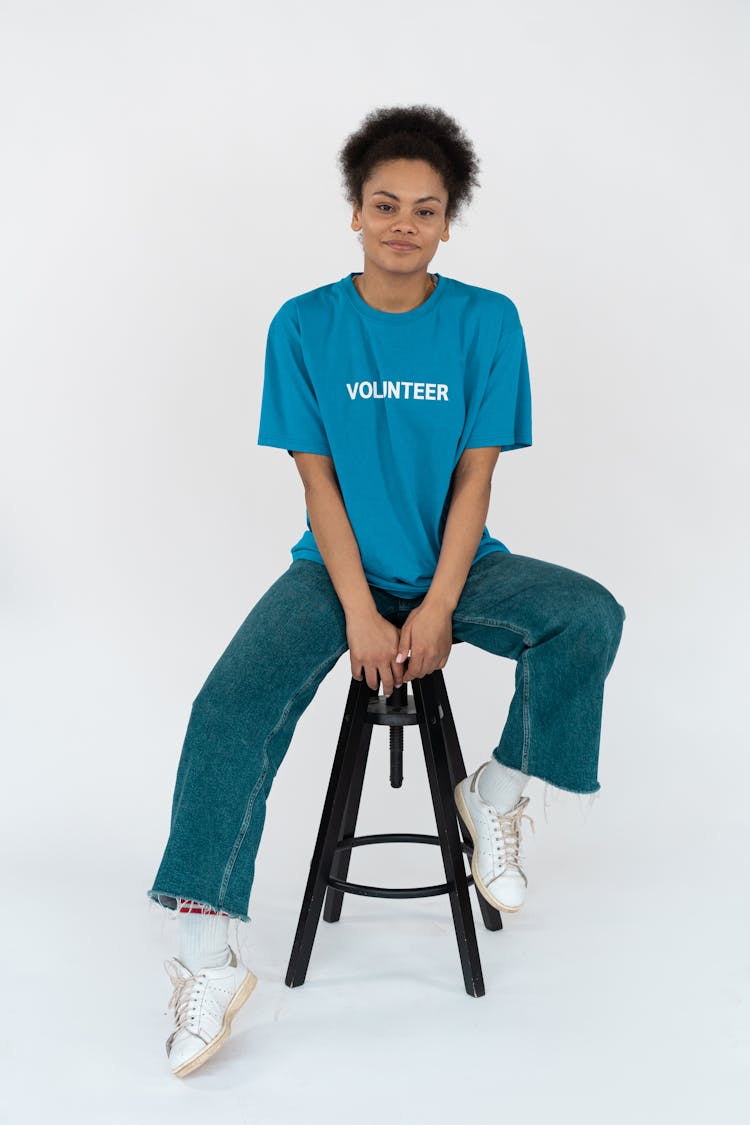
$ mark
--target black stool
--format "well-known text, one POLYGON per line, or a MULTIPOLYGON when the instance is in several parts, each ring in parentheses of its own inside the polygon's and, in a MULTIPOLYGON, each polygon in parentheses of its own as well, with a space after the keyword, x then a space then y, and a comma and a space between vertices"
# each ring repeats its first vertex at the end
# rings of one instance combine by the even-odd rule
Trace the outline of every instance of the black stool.
MULTIPOLYGON (((344 893, 386 898, 419 898, 445 893, 449 894, 466 992, 479 998, 485 991, 468 890, 474 879, 465 872, 463 854, 472 855, 472 839, 457 814, 453 795, 454 785, 467 776, 441 669, 411 681, 413 696, 405 682, 388 697, 372 691, 364 680, 352 679, 345 710, 285 983, 292 988, 304 983, 326 890, 324 919, 329 922, 339 921, 344 893), (438 836, 409 833, 394 833, 354 837, 373 725, 386 725, 390 731, 390 786, 400 788, 403 778, 403 727, 419 724, 436 821, 438 836), (384 888, 346 882, 352 847, 389 842, 440 844, 447 883, 413 888, 384 888)), ((477 892, 478 902, 486 929, 502 930, 501 915, 477 892)))

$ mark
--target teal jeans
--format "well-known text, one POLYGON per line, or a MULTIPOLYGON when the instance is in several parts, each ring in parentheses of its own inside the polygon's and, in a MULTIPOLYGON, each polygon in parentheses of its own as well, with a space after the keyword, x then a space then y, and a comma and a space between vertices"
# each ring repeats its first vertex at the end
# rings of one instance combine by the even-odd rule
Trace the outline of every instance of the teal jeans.
MULTIPOLYGON (((345 615, 326 568, 317 562, 297 558, 260 598, 229 643, 193 702, 176 775, 168 840, 148 898, 174 910, 178 897, 188 898, 247 922, 249 898, 270 788, 290 744, 297 723, 325 677, 347 650, 345 615)), ((453 638, 516 661, 515 689, 494 756, 501 762, 576 794, 600 790, 597 774, 604 685, 619 645, 626 611, 603 585, 577 571, 527 556, 495 550, 472 565, 452 619, 453 638)), ((371 585, 378 612, 398 627, 425 595, 405 599, 371 585)), ((338 719, 332 723, 332 747, 338 735, 338 719)))

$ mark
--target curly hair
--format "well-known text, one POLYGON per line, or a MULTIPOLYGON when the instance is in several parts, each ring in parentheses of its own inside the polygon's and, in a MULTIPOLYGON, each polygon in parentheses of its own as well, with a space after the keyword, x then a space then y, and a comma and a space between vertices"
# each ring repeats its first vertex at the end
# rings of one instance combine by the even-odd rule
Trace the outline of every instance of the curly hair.
POLYGON ((337 155, 346 198, 351 205, 362 207, 362 187, 376 165, 384 161, 402 158, 426 160, 441 176, 448 195, 446 219, 455 219, 472 198, 474 187, 480 186, 477 176, 480 164, 473 146, 459 124, 439 107, 424 105, 380 107, 367 114, 358 129, 348 137, 337 155))

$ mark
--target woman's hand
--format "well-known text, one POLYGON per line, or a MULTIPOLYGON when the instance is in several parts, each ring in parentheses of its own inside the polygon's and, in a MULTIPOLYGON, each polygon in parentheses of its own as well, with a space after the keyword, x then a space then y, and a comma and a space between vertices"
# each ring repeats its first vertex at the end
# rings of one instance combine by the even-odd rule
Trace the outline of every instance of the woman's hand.
POLYGON ((442 669, 447 662, 452 648, 452 612, 444 606, 423 602, 411 611, 401 628, 397 659, 397 666, 402 667, 411 649, 408 668, 403 675, 404 682, 427 675, 437 669, 442 669))
POLYGON ((347 615, 346 630, 350 654, 352 677, 360 681, 365 678, 369 687, 377 692, 381 681, 385 696, 391 695, 396 687, 400 687, 403 679, 403 665, 396 663, 399 640, 399 629, 376 612, 372 613, 347 615))

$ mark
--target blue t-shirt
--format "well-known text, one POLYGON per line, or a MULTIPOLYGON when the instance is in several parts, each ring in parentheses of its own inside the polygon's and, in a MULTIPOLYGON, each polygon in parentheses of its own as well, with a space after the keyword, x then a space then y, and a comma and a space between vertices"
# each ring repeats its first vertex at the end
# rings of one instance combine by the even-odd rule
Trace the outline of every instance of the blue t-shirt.
MULTIPOLYGON (((331 456, 368 582, 407 599, 427 592, 436 568, 450 499, 453 472, 464 449, 498 445, 505 451, 531 446, 531 397, 525 341, 516 305, 506 295, 437 274, 437 286, 424 303, 407 312, 393 313, 373 308, 357 292, 353 272, 336 281, 287 300, 274 315, 268 330, 258 444, 331 456)), ((323 563, 307 515, 307 529, 291 549, 291 556, 323 563)), ((509 551, 485 526, 473 562, 493 551, 509 551)))

